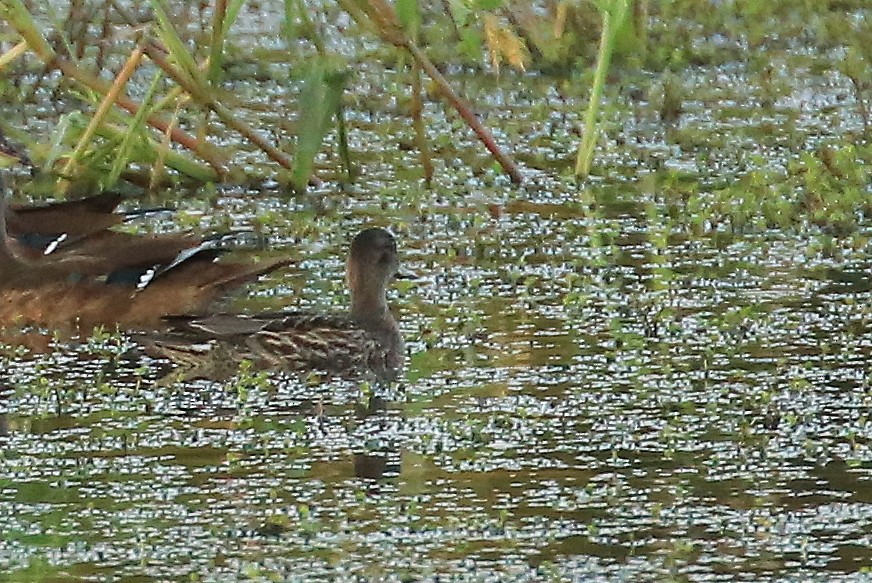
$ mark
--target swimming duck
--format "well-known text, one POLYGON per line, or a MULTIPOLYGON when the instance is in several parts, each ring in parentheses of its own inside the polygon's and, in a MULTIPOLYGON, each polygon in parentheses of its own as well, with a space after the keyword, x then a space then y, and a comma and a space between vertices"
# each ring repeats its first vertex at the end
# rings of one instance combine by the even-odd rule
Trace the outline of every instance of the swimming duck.
POLYGON ((16 243, 16 252, 23 256, 36 257, 50 250, 64 240, 77 239, 98 233, 120 224, 125 220, 126 215, 115 212, 123 198, 120 193, 108 191, 77 200, 55 202, 39 205, 9 204, 6 214, 6 227, 8 236, 16 243))
MULTIPOLYGON (((7 234, 7 216, 19 232, 26 232, 20 220, 33 212, 20 208, 10 212, 5 192, 0 198, 0 327, 14 328, 35 326, 73 332, 86 332, 99 325, 132 329, 159 329, 162 325, 162 317, 172 314, 204 311, 230 290, 289 263, 288 258, 259 263, 215 261, 226 251, 219 236, 204 240, 182 236, 142 236, 103 230, 81 236, 54 252, 34 260, 22 256, 7 234)), ((111 211, 88 210, 100 215, 114 215, 111 211)))
POLYGON ((395 379, 404 365, 404 346, 397 324, 388 307, 386 293, 390 281, 399 276, 399 262, 395 238, 386 229, 369 228, 362 231, 353 239, 346 264, 346 281, 351 294, 350 310, 345 314, 314 314, 298 312, 273 312, 256 315, 216 314, 203 318, 192 316, 168 317, 171 333, 145 339, 146 350, 150 355, 167 358, 183 368, 182 378, 225 380, 235 372, 243 359, 254 362, 257 366, 281 370, 297 370, 318 369, 342 375, 373 373, 378 379, 395 379))

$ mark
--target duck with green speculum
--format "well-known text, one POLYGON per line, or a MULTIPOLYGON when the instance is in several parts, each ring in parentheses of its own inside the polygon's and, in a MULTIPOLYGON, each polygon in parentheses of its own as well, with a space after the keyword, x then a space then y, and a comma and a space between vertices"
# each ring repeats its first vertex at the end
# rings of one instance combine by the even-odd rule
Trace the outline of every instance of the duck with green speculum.
POLYGON ((395 380, 404 366, 404 345, 397 324, 388 307, 386 295, 390 282, 400 276, 396 240, 386 229, 369 228, 360 232, 353 240, 346 263, 346 280, 351 296, 350 310, 345 314, 315 314, 299 312, 273 312, 256 315, 216 314, 206 317, 185 316, 166 318, 172 329, 170 333, 143 339, 149 355, 168 358, 181 367, 180 376, 187 379, 198 378, 225 380, 234 374, 243 360, 251 361, 259 368, 289 371, 322 370, 342 376, 374 375, 379 380, 395 380))

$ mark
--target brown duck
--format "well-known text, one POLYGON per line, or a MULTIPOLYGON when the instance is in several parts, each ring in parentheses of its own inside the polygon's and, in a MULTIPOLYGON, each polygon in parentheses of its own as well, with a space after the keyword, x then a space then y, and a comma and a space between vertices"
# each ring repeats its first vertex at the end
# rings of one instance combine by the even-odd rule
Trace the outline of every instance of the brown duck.
POLYGON ((109 230, 115 226, 149 214, 169 210, 164 208, 138 210, 122 213, 116 211, 123 198, 121 194, 114 192, 103 192, 86 198, 38 205, 9 204, 6 217, 7 243, 15 255, 32 260, 43 259, 55 261, 72 256, 104 257, 103 269, 111 270, 113 262, 134 265, 139 263, 165 264, 170 262, 183 250, 198 247, 204 240, 188 235, 143 236, 109 230))
POLYGON ((148 352, 154 356, 166 357, 182 367, 182 377, 224 380, 234 373, 243 359, 250 360, 258 366, 281 370, 297 370, 318 369, 342 375, 372 373, 379 379, 395 379, 404 365, 404 346, 398 327, 387 305, 386 291, 390 281, 398 276, 399 264, 396 241, 390 233, 380 228, 369 228, 359 233, 353 240, 346 265, 346 281, 351 293, 351 305, 348 314, 310 314, 298 312, 274 312, 251 316, 235 314, 217 314, 205 318, 189 317, 170 317, 168 321, 173 330, 167 335, 145 339, 148 352))
POLYGON ((56 202, 40 205, 9 204, 6 215, 6 227, 9 238, 17 244, 16 251, 20 251, 23 255, 37 256, 46 252, 49 248, 67 240, 83 238, 106 230, 123 222, 127 215, 115 211, 124 198, 120 193, 108 191, 82 199, 56 202))
MULTIPOLYGON (((5 195, 0 202, 0 327, 13 328, 36 326, 69 331, 87 331, 98 325, 127 328, 152 329, 162 326, 162 317, 173 314, 202 312, 232 289, 288 263, 287 259, 260 263, 215 261, 224 251, 221 237, 202 240, 184 236, 141 236, 104 230, 124 219, 112 211, 118 203, 106 195, 103 207, 89 206, 94 200, 67 208, 71 217, 66 226, 76 237, 46 255, 36 254, 39 259, 28 259, 18 252, 23 244, 7 236, 7 222, 18 237, 33 231, 40 235, 58 234, 51 221, 33 217, 50 212, 43 207, 8 209, 5 195), (94 219, 91 232, 87 232, 88 218, 94 219), (85 226, 82 231, 75 231, 80 220, 85 226)), ((57 218, 57 227, 63 227, 61 218, 57 218)))

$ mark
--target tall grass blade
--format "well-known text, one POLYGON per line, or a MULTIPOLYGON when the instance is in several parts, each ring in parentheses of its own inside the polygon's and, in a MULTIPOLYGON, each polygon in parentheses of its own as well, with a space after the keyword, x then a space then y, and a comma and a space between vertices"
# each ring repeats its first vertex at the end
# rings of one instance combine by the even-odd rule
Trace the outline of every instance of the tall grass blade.
POLYGON ((28 46, 25 40, 17 44, 12 48, 0 56, 0 72, 8 65, 13 62, 27 51, 28 46))
MULTIPOLYGON (((202 183, 217 182, 222 177, 212 168, 188 157, 172 149, 164 150, 164 164, 180 174, 202 183)), ((143 135, 143 139, 134 144, 130 159, 139 163, 153 165, 157 159, 157 152, 160 147, 159 143, 143 135)), ((128 131, 126 126, 122 127, 112 124, 103 124, 96 133, 104 138, 120 144, 128 131)), ((167 131, 171 133, 175 124, 167 123, 167 131)))
POLYGON ((403 26, 410 37, 417 39, 421 21, 421 14, 418 0, 396 0, 395 6, 398 19, 403 26))
POLYGON ((159 70, 153 78, 139 109, 129 122, 126 132, 117 150, 117 155, 113 161, 111 169, 104 185, 105 188, 110 188, 115 184, 130 161, 135 142, 144 142, 143 138, 145 130, 145 120, 152 110, 151 106, 163 75, 159 70))
POLYGON ((54 58, 54 52, 51 48, 42 34, 37 27, 26 7, 20 0, 2 0, 0 3, 0 19, 6 20, 23 38, 31 49, 44 61, 48 61, 54 58))
POLYGON ((302 191, 306 186, 312 173, 314 160, 329 129, 331 120, 337 112, 347 76, 345 71, 337 70, 330 65, 327 58, 317 58, 312 63, 300 95, 300 119, 297 146, 292 174, 292 183, 295 189, 302 191))
POLYGON ((223 56, 223 48, 225 37, 224 19, 225 19, 227 7, 227 0, 218 0, 214 3, 213 10, 212 28, 210 41, 209 64, 206 77, 208 82, 214 85, 219 82, 222 70, 223 56))
POLYGON ((41 169, 42 173, 48 173, 61 156, 65 149, 64 144, 66 136, 70 130, 71 126, 83 117, 81 113, 76 111, 61 117, 59 122, 52 133, 52 138, 50 142, 50 147, 41 169))
POLYGON ((602 29, 593 86, 590 99, 586 113, 583 137, 578 149, 575 168, 575 175, 580 178, 585 178, 589 175, 590 167, 598 137, 598 128, 597 121, 602 93, 608 70, 616 36, 627 13, 628 5, 628 0, 599 0, 594 2, 600 12, 602 19, 602 29))
POLYGON ((165 163, 169 153, 171 151, 170 147, 171 143, 171 128, 177 125, 181 107, 177 107, 171 120, 168 129, 164 134, 160 146, 157 148, 155 162, 152 164, 148 191, 151 195, 156 191, 157 187, 161 182, 161 178, 165 175, 165 163))
POLYGON ((78 142, 75 148, 67 160, 62 173, 69 176, 71 170, 87 147, 97 128, 106 117, 118 96, 138 66, 144 52, 144 47, 141 43, 134 50, 124 65, 90 121, 88 126, 78 142))
POLYGON ((205 82, 195 60, 177 33, 175 28, 163 7, 161 0, 148 0, 158 20, 158 34, 165 45, 171 56, 193 82, 200 87, 204 87, 205 82))
POLYGON ((224 49, 228 33, 238 16, 242 6, 246 0, 219 0, 214 9, 213 27, 210 47, 209 66, 206 79, 215 86, 222 78, 224 58, 224 49))

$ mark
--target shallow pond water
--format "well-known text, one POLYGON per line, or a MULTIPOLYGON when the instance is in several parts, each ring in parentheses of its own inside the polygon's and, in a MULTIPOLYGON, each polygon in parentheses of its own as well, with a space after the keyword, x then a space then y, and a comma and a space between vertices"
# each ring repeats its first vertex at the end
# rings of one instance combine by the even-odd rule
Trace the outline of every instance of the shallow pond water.
MULTIPOLYGON (((349 111, 349 136, 361 176, 340 192, 333 182, 292 203, 276 192, 218 192, 212 205, 179 201, 186 222, 247 224, 267 214, 274 245, 303 259, 301 266, 266 277, 234 302, 237 308, 341 309, 346 302, 341 261, 353 232, 367 222, 390 226, 398 236, 404 263, 421 277, 390 292, 410 352, 405 380, 389 387, 318 376, 299 378, 246 370, 234 383, 157 383, 164 362, 129 358, 114 339, 58 348, 45 356, 5 352, 0 421, 0 581, 331 580, 587 581, 866 580, 872 567, 872 452, 870 446, 872 319, 868 220, 841 240, 808 224, 776 231, 754 216, 738 225, 715 201, 727 185, 754 170, 779 171, 799 153, 860 128, 847 84, 836 77, 796 79, 776 110, 762 113, 749 97, 754 85, 742 70, 698 70, 685 81, 703 94, 686 106, 680 127, 667 131, 647 102, 609 113, 598 175, 583 191, 557 174, 570 163, 581 104, 557 96, 546 77, 509 91, 483 79, 460 79, 526 166, 527 186, 517 189, 495 171, 467 132, 436 105, 427 106, 438 166, 435 187, 423 189, 406 119, 384 102, 349 111), (696 215, 677 184, 688 184, 710 212, 696 215)), ((371 98, 396 74, 380 71, 361 75, 355 90, 371 98)), ((328 179, 338 159, 331 153, 319 161, 328 179)))

